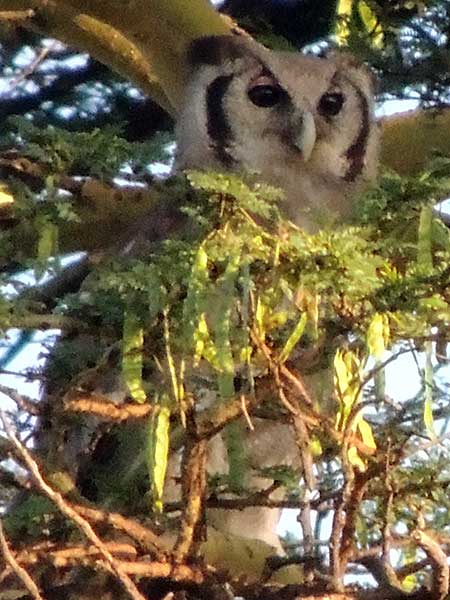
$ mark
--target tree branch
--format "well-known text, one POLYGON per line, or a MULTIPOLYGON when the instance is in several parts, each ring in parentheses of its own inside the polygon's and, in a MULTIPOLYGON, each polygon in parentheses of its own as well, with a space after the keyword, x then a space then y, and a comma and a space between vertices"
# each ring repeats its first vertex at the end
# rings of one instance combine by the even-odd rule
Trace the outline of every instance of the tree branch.
POLYGON ((107 564, 122 584, 129 595, 134 600, 145 600, 130 577, 124 570, 119 562, 116 561, 108 549, 94 531, 91 526, 63 497, 63 496, 46 483, 41 474, 38 466, 27 450, 17 437, 4 412, 0 408, 0 419, 6 432, 18 455, 29 470, 34 481, 40 491, 44 493, 69 520, 73 521, 90 542, 97 548, 107 564))
POLYGON ((0 518, 0 545, 5 561, 19 578, 31 595, 36 600, 44 600, 35 582, 28 573, 19 563, 14 556, 9 547, 5 536, 2 522, 0 518))
POLYGON ((444 600, 447 596, 449 592, 450 582, 450 573, 447 556, 435 539, 422 530, 417 530, 412 533, 412 537, 427 555, 432 567, 432 592, 434 600, 444 600))

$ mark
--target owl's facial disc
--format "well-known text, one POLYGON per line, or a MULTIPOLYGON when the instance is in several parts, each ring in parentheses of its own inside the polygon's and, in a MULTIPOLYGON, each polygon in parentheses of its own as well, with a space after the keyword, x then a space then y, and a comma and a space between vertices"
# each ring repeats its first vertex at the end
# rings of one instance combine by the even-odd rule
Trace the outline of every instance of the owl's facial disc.
MULTIPOLYGON (((258 109, 269 111, 292 105, 292 101, 287 92, 267 68, 263 68, 262 72, 252 79, 249 84, 247 91, 247 96, 251 103, 258 109)), ((301 159, 306 162, 310 157, 316 141, 316 131, 314 119, 312 113, 306 110, 292 120, 295 122, 289 124, 289 146, 296 151, 299 151, 301 159)))
POLYGON ((194 43, 188 56, 191 72, 185 103, 177 125, 178 141, 177 168, 217 168, 229 171, 259 173, 262 180, 282 188, 286 194, 286 212, 297 224, 311 222, 309 211, 321 210, 344 215, 356 189, 376 177, 378 135, 373 113, 373 83, 366 69, 349 56, 336 54, 325 58, 305 55, 270 51, 251 40, 234 36, 214 36, 200 39, 194 43))

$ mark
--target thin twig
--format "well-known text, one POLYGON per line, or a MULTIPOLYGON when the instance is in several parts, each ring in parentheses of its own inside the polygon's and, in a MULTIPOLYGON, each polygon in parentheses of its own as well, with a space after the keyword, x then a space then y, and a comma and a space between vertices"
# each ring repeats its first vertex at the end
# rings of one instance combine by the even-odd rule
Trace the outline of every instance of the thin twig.
POLYGON ((250 431, 254 431, 255 428, 252 422, 249 414, 247 408, 245 395, 241 394, 241 400, 242 412, 247 423, 248 427, 250 431))
POLYGON ((4 385, 0 385, 0 393, 1 393, 7 396, 22 410, 34 416, 38 416, 40 413, 40 409, 36 402, 31 399, 31 398, 18 393, 15 389, 4 385))
POLYGON ((44 47, 31 62, 28 66, 23 69, 9 84, 9 91, 11 91, 34 73, 40 64, 46 59, 48 55, 52 48, 44 47))
POLYGON ((0 11, 0 21, 23 21, 31 18, 35 15, 35 10, 31 9, 25 10, 10 10, 0 11))
POLYGON ((385 509, 383 519, 384 521, 382 529, 382 557, 383 567, 390 584, 399 588, 401 587, 397 578, 395 571, 392 566, 390 558, 392 537, 391 532, 391 527, 394 502, 394 486, 390 472, 391 460, 391 441, 389 438, 386 451, 384 465, 384 481, 386 493, 385 509))
POLYGON ((90 542, 97 547, 114 574, 115 574, 133 600, 146 600, 139 591, 134 583, 118 562, 114 558, 100 538, 96 534, 89 523, 80 515, 76 511, 62 496, 46 483, 40 472, 39 467, 28 451, 23 445, 18 438, 3 410, 0 409, 0 420, 2 421, 4 429, 23 462, 29 470, 33 479, 40 490, 55 504, 62 514, 75 523, 90 542))
POLYGON ((135 520, 124 516, 119 513, 115 513, 81 505, 72 505, 76 512, 93 522, 110 525, 114 528, 125 533, 142 547, 147 552, 157 553, 158 556, 167 553, 169 549, 165 542, 151 530, 135 520))
POLYGON ((64 410, 68 412, 81 413, 86 413, 100 417, 108 421, 113 421, 118 422, 133 419, 141 419, 149 416, 154 409, 154 405, 149 402, 144 404, 128 403, 118 406, 107 397, 97 393, 87 394, 80 394, 78 391, 75 395, 72 393, 67 394, 64 399, 64 410))
POLYGON ((0 545, 5 561, 19 578, 22 582, 28 591, 35 600, 44 600, 35 582, 28 573, 18 562, 9 548, 4 532, 2 521, 0 520, 0 545))
MULTIPOLYGON (((204 570, 199 567, 173 563, 169 561, 159 561, 125 560, 125 557, 136 558, 136 549, 131 545, 118 542, 108 542, 104 545, 116 556, 115 560, 127 574, 151 578, 168 578, 172 581, 184 581, 188 583, 200 584, 204 582, 205 576, 204 570)), ((48 562, 56 568, 74 567, 83 565, 98 569, 99 563, 109 572, 113 571, 110 566, 101 559, 101 554, 96 546, 76 546, 59 548, 53 542, 45 542, 24 548, 16 557, 20 562, 30 565, 40 565, 44 562, 48 562)), ((0 582, 4 581, 14 570, 8 565, 0 574, 0 582)), ((213 572, 213 567, 206 568, 209 573, 213 572)))
MULTIPOLYGON (((312 558, 314 549, 313 545, 314 537, 312 522, 311 505, 312 495, 317 486, 313 470, 314 463, 311 451, 311 442, 309 432, 301 416, 302 415, 293 416, 293 421, 297 445, 301 456, 302 472, 304 484, 303 504, 298 519, 301 525, 302 529, 304 544, 304 552, 305 556, 312 558)), ((311 582, 313 578, 312 564, 306 563, 304 567, 305 573, 305 581, 311 582)))
MULTIPOLYGON (((250 507, 280 508, 283 509, 300 509, 304 508, 306 504, 304 500, 292 499, 275 500, 268 497, 274 490, 271 484, 268 490, 257 492, 246 497, 232 498, 222 498, 213 496, 206 501, 207 508, 216 508, 234 510, 241 510, 250 507)), ((308 503, 312 510, 331 510, 331 503, 336 500, 337 494, 334 493, 329 497, 310 500, 308 503)), ((180 511, 183 507, 185 503, 179 502, 165 503, 164 509, 167 513, 180 511)))

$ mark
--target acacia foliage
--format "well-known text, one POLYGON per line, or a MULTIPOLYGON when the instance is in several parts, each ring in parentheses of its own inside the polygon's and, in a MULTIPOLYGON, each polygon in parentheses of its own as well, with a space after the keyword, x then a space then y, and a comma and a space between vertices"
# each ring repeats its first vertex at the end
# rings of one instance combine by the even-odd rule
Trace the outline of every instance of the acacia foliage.
MULTIPOLYGON (((448 231, 432 207, 449 188, 450 160, 439 156, 425 173, 407 179, 386 171, 377 187, 359 199, 352 223, 309 235, 282 219, 280 193, 253 181, 218 173, 192 172, 164 183, 169 220, 184 223, 167 239, 147 246, 145 257, 105 256, 92 271, 80 291, 52 299, 53 310, 27 293, 3 298, 1 311, 4 329, 24 322, 47 324, 55 317, 65 333, 41 375, 47 380, 44 399, 31 405, 36 413, 44 411, 51 430, 42 465, 47 480, 69 500, 83 506, 87 498, 98 506, 148 520, 149 526, 178 531, 183 562, 199 551, 201 512, 206 505, 220 506, 232 491, 238 505, 271 503, 246 485, 245 435, 235 421, 245 402, 251 415, 292 421, 302 441, 302 467, 298 471, 279 466, 263 473, 275 486, 286 485, 289 493, 284 505, 302 507, 302 530, 288 551, 298 557, 310 556, 316 572, 330 573, 335 586, 357 565, 377 574, 377 560, 387 573, 391 567, 381 548, 395 549, 396 554, 389 584, 395 592, 434 585, 446 566, 434 560, 428 537, 438 541, 445 557, 447 516, 448 452, 445 441, 448 392, 440 371, 446 363, 445 347, 448 340, 450 247, 448 231), (193 485, 195 460, 185 474, 185 509, 180 525, 170 504, 164 514, 161 493, 170 433, 173 446, 191 449, 221 429, 226 432, 230 466, 229 474, 209 481, 207 487, 193 485), (399 399, 385 387, 385 364, 390 363, 391 378, 408 376, 395 370, 395 359, 406 353, 426 363, 420 368, 422 387, 412 399, 399 399), (316 540, 304 541, 310 510, 317 511, 318 522, 332 520, 332 551, 316 545, 324 536, 317 524, 316 540), (112 405, 107 393, 121 382, 125 405, 112 405), (313 373, 325 380, 333 370, 335 382, 318 392, 313 373), (206 394, 218 398, 206 414, 196 406, 206 394)), ((72 548, 83 543, 70 519, 64 519, 37 487, 5 521, 10 540, 25 540, 25 556, 45 540, 50 558, 65 538, 72 548)), ((77 136, 72 141, 61 131, 39 134, 34 130, 29 142, 24 135, 23 154, 38 159, 45 155, 55 177, 67 157, 77 156, 77 136)), ((57 229, 60 220, 77 218, 69 197, 49 187, 33 209, 33 222, 57 229)), ((124 146, 129 164, 139 163, 143 147, 127 145, 115 134, 95 132, 98 148, 117 148, 117 166, 124 146)), ((48 238, 44 228, 39 234, 35 257, 25 263, 39 274, 54 250, 41 254, 48 238)), ((29 206, 31 191, 21 183, 16 196, 29 206)), ((84 164, 87 176, 99 177, 98 163, 84 164)), ((25 432, 21 419, 28 409, 24 399, 15 425, 25 432)), ((13 275, 4 275, 2 284, 22 288, 13 275)), ((162 548, 152 548, 150 563, 160 563, 162 548)), ((309 582, 311 592, 323 589, 315 576, 309 582)), ((240 595, 250 594, 250 588, 233 581, 240 595)), ((196 578, 191 573, 184 584, 191 587, 196 578)), ((52 258, 51 267, 56 274, 59 266, 52 258)), ((4 471, 16 487, 12 471, 4 471)), ((387 585, 379 578, 379 590, 387 585)))

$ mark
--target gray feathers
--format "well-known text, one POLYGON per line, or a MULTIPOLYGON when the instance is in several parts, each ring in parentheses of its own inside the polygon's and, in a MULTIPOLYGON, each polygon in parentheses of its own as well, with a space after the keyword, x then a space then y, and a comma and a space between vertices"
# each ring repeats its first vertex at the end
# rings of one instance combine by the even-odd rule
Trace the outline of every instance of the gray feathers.
POLYGON ((346 217, 350 213, 353 195, 376 176, 378 157, 378 130, 373 113, 373 80, 368 70, 348 55, 336 55, 325 59, 293 53, 272 52, 250 39, 233 36, 217 36, 200 39, 193 44, 189 56, 191 71, 184 104, 177 125, 178 149, 177 168, 214 169, 245 173, 258 172, 262 180, 282 188, 286 196, 283 208, 286 215, 300 226, 310 230, 346 217))

